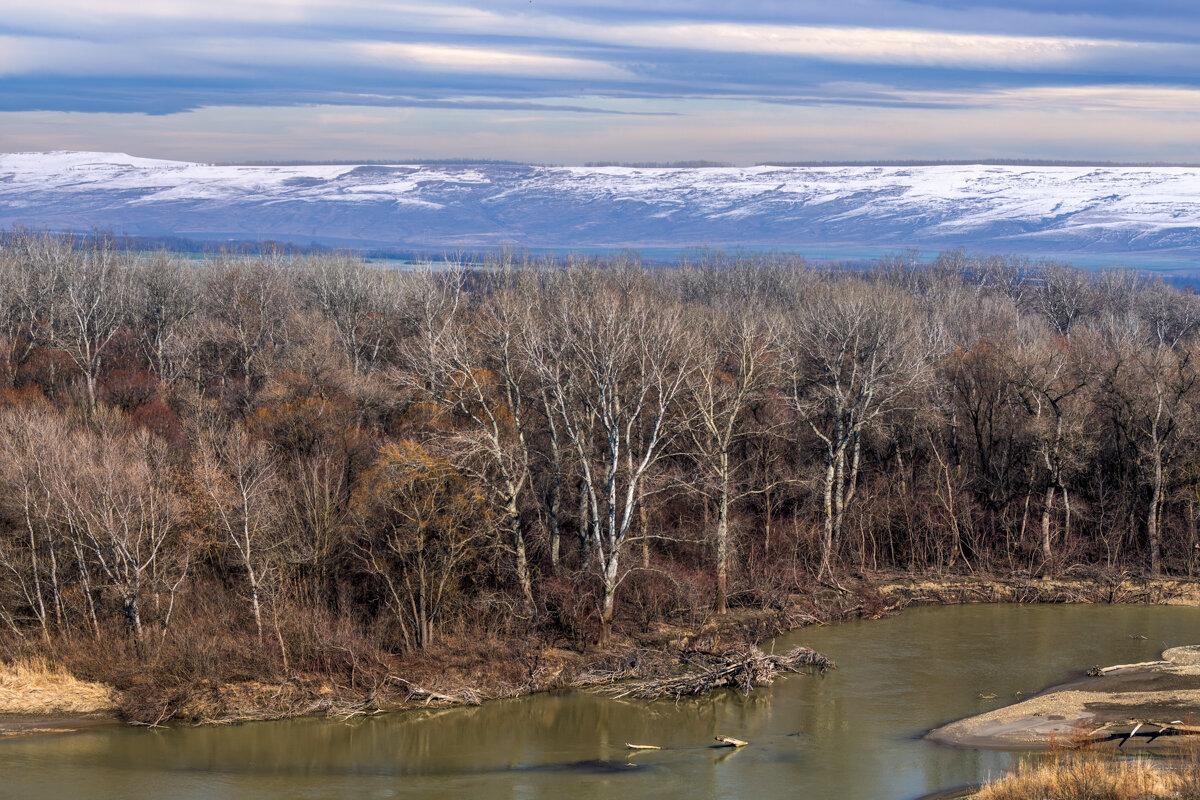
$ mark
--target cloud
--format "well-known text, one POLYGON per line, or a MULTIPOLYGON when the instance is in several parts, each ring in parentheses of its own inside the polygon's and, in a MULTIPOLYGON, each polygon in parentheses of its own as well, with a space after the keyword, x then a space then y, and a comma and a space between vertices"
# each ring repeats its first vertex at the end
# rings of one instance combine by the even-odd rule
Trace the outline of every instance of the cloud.
MULTIPOLYGON (((1177 133, 1200 125, 1200 20, 1184 0, 1147 0, 1137 5, 1111 0, 897 0, 744 0, 739 2, 656 0, 489 0, 436 3, 425 0, 159 0, 139 4, 120 0, 0 0, 0 112, 85 111, 39 129, 48 148, 90 137, 99 112, 150 114, 162 135, 204 147, 205 138, 184 133, 214 124, 208 108, 266 130, 317 106, 342 121, 322 123, 324 141, 300 144, 304 126, 258 138, 229 128, 213 134, 234 160, 236 146, 287 149, 245 156, 284 158, 300 147, 346 157, 377 140, 352 135, 347 120, 330 110, 372 108, 371 119, 410 120, 414 144, 423 136, 431 156, 468 153, 523 158, 530 142, 568 135, 562 153, 581 147, 579 159, 675 160, 810 157, 783 151, 788 134, 808 142, 817 117, 848 158, 871 146, 887 157, 887 135, 835 124, 837 119, 916 125, 913 138, 952 130, 979 137, 989 131, 964 122, 1007 115, 1058 127, 1051 133, 1003 124, 1014 154, 1029 143, 1093 142, 1107 131, 1139 131, 1160 142, 1148 120, 1164 124, 1178 150, 1196 147, 1177 133), (693 151, 664 154, 671 143, 693 151)), ((14 145, 16 134, 0 129, 0 149, 14 145)))
POLYGON ((1169 112, 1195 115, 1200 106, 1200 88, 1144 85, 1024 86, 1000 89, 934 90, 907 90, 879 84, 835 83, 820 86, 817 91, 801 95, 757 98, 761 102, 789 105, 822 105, 833 104, 926 109, 1006 109, 1084 112, 1169 112))
POLYGON ((478 47, 382 42, 360 42, 342 46, 358 61, 382 68, 394 67, 409 68, 416 66, 426 69, 447 72, 485 73, 491 75, 552 75, 558 78, 574 78, 583 77, 616 80, 634 80, 637 76, 617 66, 594 60, 528 53, 478 47))
MULTIPOLYGON (((624 12, 551 5, 548 13, 527 3, 492 2, 488 8, 396 0, 245 0, 227 5, 198 0, 161 0, 141 5, 111 0, 55 0, 53 7, 20 0, 0 0, 0 35, 8 27, 0 55, 1 74, 76 74, 88 67, 98 74, 177 73, 189 68, 200 75, 248 64, 279 66, 313 62, 445 72, 629 81, 639 74, 687 83, 690 75, 680 66, 690 52, 828 62, 849 65, 1068 74, 1112 73, 1114 69, 1133 75, 1200 77, 1200 45, 1194 39, 1170 42, 1130 38, 1110 20, 1106 36, 1015 33, 1012 28, 1038 28, 1029 20, 1063 20, 1063 14, 1034 14, 1022 6, 973 8, 969 17, 985 30, 964 31, 939 23, 939 15, 964 24, 969 19, 940 3, 892 2, 907 9, 909 24, 836 24, 833 20, 863 18, 864 8, 894 22, 877 0, 822 5, 823 13, 807 13, 822 24, 755 20, 745 9, 726 10, 723 19, 657 11, 654 18, 624 12)), ((750 2, 750 11, 781 13, 772 3, 750 2)))
MULTIPOLYGON (((1059 37, 1027 37, 948 33, 938 31, 832 27, 706 24, 621 26, 605 33, 606 39, 644 46, 807 57, 845 62, 1016 69, 1027 71, 1066 66, 1085 60, 1132 57, 1152 46, 1142 43, 1059 37)), ((1153 46, 1160 54, 1162 46, 1153 46)))
POLYGON ((621 67, 601 61, 548 54, 472 46, 378 41, 321 41, 269 38, 200 38, 161 40, 136 49, 121 43, 99 43, 48 37, 0 36, 0 75, 50 74, 55 75, 215 75, 227 74, 246 66, 274 68, 323 66, 327 68, 352 67, 375 70, 419 70, 456 74, 461 73, 563 79, 588 78, 621 81, 636 80, 636 76, 621 67))
MULTIPOLYGON (((0 14, 12 30, 24 25, 32 33, 74 33, 88 39, 99 27, 112 42, 150 34, 183 40, 187 33, 209 33, 212 24, 248 32, 256 38, 341 41, 365 38, 389 42, 420 42, 426 33, 449 37, 467 60, 488 61, 471 55, 480 38, 509 37, 559 47, 601 46, 643 50, 642 56, 653 61, 655 51, 700 51, 788 56, 854 63, 1016 69, 1027 71, 1136 58, 1170 56, 1177 64, 1200 63, 1200 50, 1195 41, 1169 42, 1129 39, 1126 31, 1109 21, 1107 35, 1082 36, 1028 32, 1030 19, 1051 20, 1078 24, 1077 15, 1034 14, 1023 8, 972 9, 969 16, 952 13, 955 6, 931 8, 925 3, 892 2, 906 9, 903 15, 887 14, 877 0, 846 5, 825 4, 823 13, 799 13, 820 23, 798 24, 788 19, 755 20, 749 11, 772 12, 772 4, 754 3, 716 16, 658 12, 656 18, 630 23, 631 13, 597 13, 559 4, 549 14, 526 3, 492 2, 490 8, 420 2, 368 2, 364 0, 243 0, 229 5, 193 0, 159 0, 145 5, 111 0, 56 0, 52 8, 19 0, 0 0, 0 14), (955 30, 946 17, 961 26, 973 19, 977 30, 955 30), (883 16, 867 26, 863 6, 883 16), (861 24, 838 24, 838 20, 855 19, 861 24)), ((452 59, 437 60, 439 67, 453 63, 452 59)))
POLYGON ((54 148, 130 152, 146 156, 208 161, 304 159, 398 159, 454 157, 505 158, 543 163, 579 163, 598 160, 662 161, 709 159, 747 164, 768 160, 1028 157, 1200 162, 1200 118, 1171 112, 1078 111, 1051 106, 1034 108, 972 107, 940 109, 933 123, 925 110, 908 108, 821 106, 800 108, 754 103, 738 104, 637 101, 632 109, 676 111, 680 116, 613 117, 519 114, 501 110, 336 106, 207 108, 192 113, 153 117, 135 114, 74 114, 55 112, 0 113, 0 151, 54 148))
POLYGON ((1200 106, 1200 89, 1195 88, 1145 85, 1090 85, 1086 86, 1036 86, 977 94, 971 104, 980 106, 1052 110, 1069 109, 1079 112, 1174 112, 1195 115, 1200 106))

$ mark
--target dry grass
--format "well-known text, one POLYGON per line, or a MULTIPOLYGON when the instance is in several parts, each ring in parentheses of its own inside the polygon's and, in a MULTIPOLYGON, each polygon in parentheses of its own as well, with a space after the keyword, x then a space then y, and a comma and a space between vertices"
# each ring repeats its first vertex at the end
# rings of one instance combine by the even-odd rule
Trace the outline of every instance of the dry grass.
POLYGON ((1060 757, 1051 763, 1038 764, 1022 763, 1016 771, 983 787, 973 800, 1167 800, 1195 800, 1200 797, 1200 769, 1194 758, 1187 758, 1180 762, 1157 763, 1145 760, 1117 761, 1110 757, 1088 756, 1060 757))
POLYGON ((52 667, 45 660, 34 657, 20 659, 10 663, 0 662, 0 714, 33 715, 111 713, 116 709, 110 688, 102 684, 82 681, 61 670, 52 667))

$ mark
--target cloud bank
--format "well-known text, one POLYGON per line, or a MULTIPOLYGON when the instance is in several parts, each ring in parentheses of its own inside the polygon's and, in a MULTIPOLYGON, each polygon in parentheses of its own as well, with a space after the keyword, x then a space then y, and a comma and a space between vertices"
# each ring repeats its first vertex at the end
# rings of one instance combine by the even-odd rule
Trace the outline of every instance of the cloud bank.
POLYGON ((569 161, 592 158, 848 158, 873 147, 879 157, 968 157, 977 146, 999 147, 989 155, 1091 157, 1096 125, 1112 134, 1100 157, 1200 161, 1200 24, 1190 3, 1164 1, 1140 3, 1010 0, 849 0, 839 4, 753 0, 739 3, 602 0, 584 7, 562 0, 440 3, 349 0, 242 0, 228 5, 198 0, 159 0, 144 4, 100 0, 0 1, 0 151, 40 141, 42 150, 82 141, 91 148, 137 128, 119 120, 158 130, 157 138, 133 135, 128 150, 147 141, 156 155, 199 158, 262 158, 260 135, 274 134, 278 157, 347 157, 346 148, 368 148, 356 155, 472 155, 481 146, 495 147, 494 157, 569 161), (393 136, 332 136, 313 120, 358 120, 370 131, 392 121, 405 114, 409 127, 393 136), (580 121, 602 118, 614 139, 596 152, 580 153, 580 121), (894 132, 894 145, 872 131, 859 131, 831 150, 822 130, 882 123, 894 132), (980 120, 998 114, 1014 115, 1033 127, 1000 140, 980 120), (937 130, 919 150, 899 128, 909 124, 937 130), (241 136, 211 124, 218 108, 241 120, 241 136), (307 135, 291 127, 298 117, 309 120, 307 135), (941 130, 958 131, 965 138, 947 143, 941 130), (716 124, 725 138, 697 128, 716 124), (147 117, 170 116, 169 124, 147 122, 147 117), (782 124, 792 137, 774 137, 782 124), (658 119, 632 125, 634 116, 658 119))

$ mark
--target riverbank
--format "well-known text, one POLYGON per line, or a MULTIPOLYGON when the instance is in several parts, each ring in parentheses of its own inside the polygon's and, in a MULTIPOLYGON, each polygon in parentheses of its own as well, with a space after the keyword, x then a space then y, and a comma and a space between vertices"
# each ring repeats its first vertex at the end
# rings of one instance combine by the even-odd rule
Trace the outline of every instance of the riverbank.
POLYGON ((0 663, 0 739, 9 737, 74 732, 97 726, 116 722, 118 708, 111 688, 102 684, 80 680, 37 659, 7 664, 0 663))
POLYGON ((1194 722, 1200 715, 1200 646, 1175 647, 1164 652, 1160 661, 1092 669, 1090 676, 1052 687, 1022 702, 944 725, 928 733, 928 738, 946 745, 985 749, 1022 750, 1068 746, 1119 747, 1126 749, 1157 749, 1178 747, 1178 736, 1200 733, 1194 722))
POLYGON ((1200 796, 1200 765, 1193 756, 1172 760, 1169 766, 1147 760, 1117 760, 1084 756, 1066 757, 1041 765, 1024 763, 1012 773, 982 786, 972 793, 957 795, 965 800, 1027 800, 1031 798, 1056 798, 1086 800, 1093 798, 1105 798, 1135 800, 1177 800, 1200 796))
POLYGON ((616 792, 629 800, 675 796, 686 786, 704 793, 837 798, 841 800, 899 800, 1004 775, 1021 759, 1044 760, 1044 756, 945 747, 921 738, 925 731, 945 721, 984 711, 1085 671, 1090 664, 1139 662, 1157 658, 1164 646, 1192 642, 1200 622, 1200 606, 979 603, 911 608, 882 620, 858 620, 801 629, 763 644, 764 652, 784 653, 804 644, 839 661, 838 669, 825 675, 794 675, 747 696, 738 690, 676 701, 614 700, 608 691, 551 691, 464 708, 434 708, 347 720, 318 716, 261 725, 194 726, 175 720, 160 734, 120 725, 73 737, 34 737, 0 743, 0 773, 13 776, 5 788, 15 796, 116 800, 130 796, 151 796, 166 781, 181 793, 202 794, 217 784, 236 794, 279 800, 316 790, 328 795, 363 796, 391 790, 400 797, 527 795, 604 800, 616 792), (718 734, 750 742, 738 749, 708 749, 718 734), (662 747, 629 757, 628 743, 662 747))
MULTIPOLYGON (((1197 581, 1087 578, 1044 579, 1011 577, 933 576, 884 573, 842 579, 840 586, 820 585, 794 596, 780 609, 733 609, 730 613, 657 623, 640 630, 618 630, 609 647, 576 649, 546 638, 470 643, 401 659, 373 671, 356 686, 335 686, 317 676, 291 675, 279 680, 179 687, 169 696, 147 696, 143 690, 89 684, 91 693, 70 691, 72 695, 109 698, 86 713, 102 718, 146 724, 166 723, 212 724, 318 715, 346 718, 407 709, 477 704, 489 700, 567 688, 586 688, 625 679, 646 679, 667 673, 693 655, 748 647, 790 630, 849 619, 883 617, 914 605, 945 605, 967 603, 1097 603, 1200 604, 1200 585, 1197 581)), ((0 694, 0 715, 22 714, 15 693, 0 694)), ((23 714, 23 724, 64 716, 50 707, 23 714)), ((43 690, 28 670, 23 694, 27 698, 43 690)))

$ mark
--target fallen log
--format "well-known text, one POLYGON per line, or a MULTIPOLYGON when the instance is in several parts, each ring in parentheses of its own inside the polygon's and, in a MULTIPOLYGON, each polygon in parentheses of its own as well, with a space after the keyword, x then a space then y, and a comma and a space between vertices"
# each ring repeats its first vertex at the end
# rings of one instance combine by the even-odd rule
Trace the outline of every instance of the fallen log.
POLYGON ((736 748, 746 746, 749 742, 732 737, 721 735, 717 735, 714 740, 723 745, 736 748))
POLYGON ((626 748, 632 750, 638 750, 642 751, 651 750, 661 750, 661 746, 649 745, 643 745, 628 743, 625 744, 626 748))
POLYGON ((424 699, 426 706, 435 701, 457 705, 480 705, 480 697, 470 689, 464 689, 461 696, 456 696, 438 692, 424 688, 397 676, 389 675, 388 679, 407 687, 407 701, 424 699))
POLYGON ((678 674, 644 681, 631 681, 604 687, 600 690, 618 698, 654 699, 706 694, 716 689, 728 687, 737 688, 748 694, 753 687, 771 684, 779 673, 796 673, 808 668, 815 668, 822 673, 837 666, 829 658, 809 648, 799 647, 785 654, 766 654, 755 647, 702 657, 698 655, 688 662, 688 668, 678 674))
POLYGON ((1143 668, 1167 665, 1169 662, 1162 660, 1125 664, 1121 664, 1097 668, 1097 675, 1106 675, 1115 671, 1133 668, 1143 668))
POLYGON ((1122 748, 1127 741, 1132 737, 1136 736, 1138 730, 1141 728, 1143 723, 1139 722, 1132 729, 1122 740, 1118 745, 1118 748, 1122 748))
POLYGON ((1190 736, 1200 734, 1200 726, 1186 724, 1179 720, 1164 722, 1149 720, 1128 719, 1123 721, 1111 721, 1103 724, 1088 733, 1088 738, 1094 742, 1100 742, 1121 740, 1118 747, 1123 747, 1127 741, 1140 735, 1151 740, 1164 736, 1190 736), (1111 732, 1112 728, 1126 725, 1134 726, 1127 732, 1111 732), (1147 726, 1157 729, 1151 731, 1147 726))

